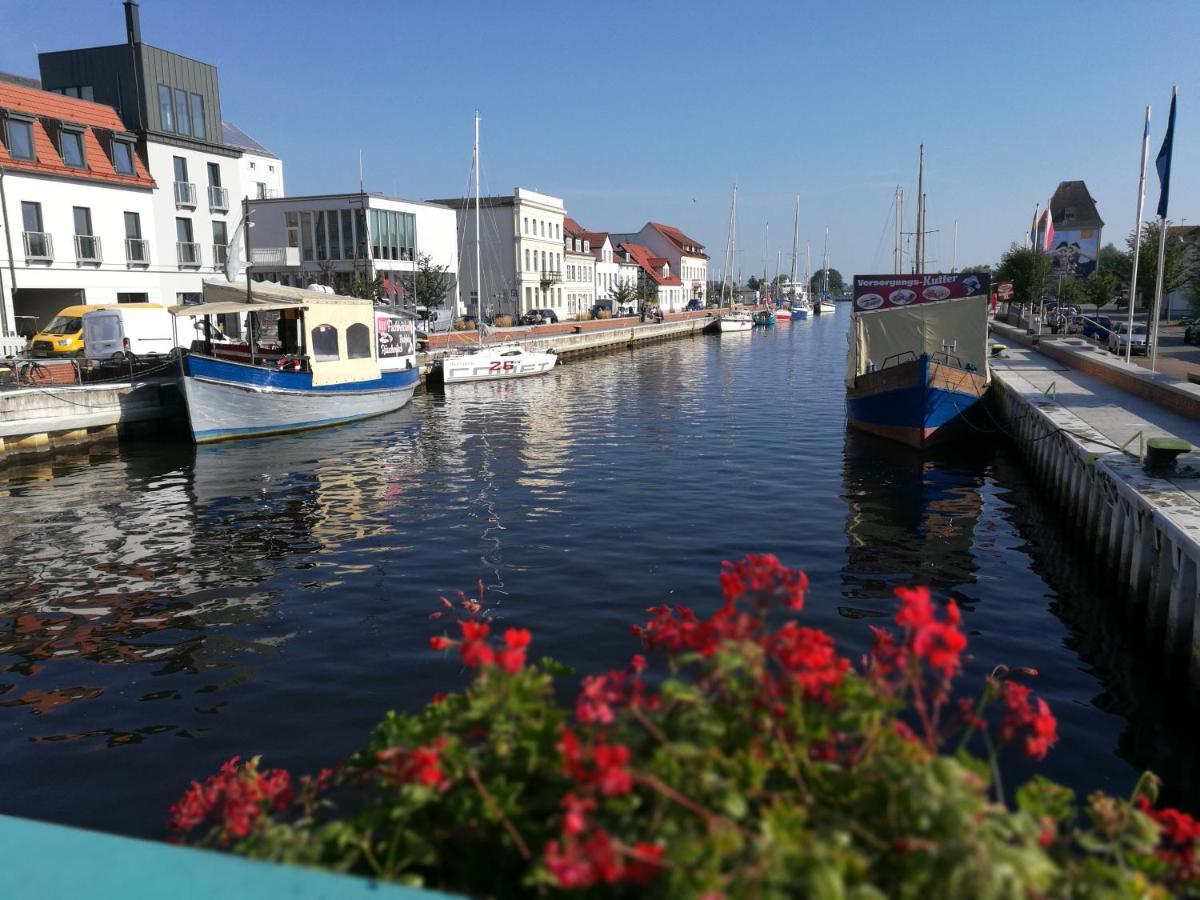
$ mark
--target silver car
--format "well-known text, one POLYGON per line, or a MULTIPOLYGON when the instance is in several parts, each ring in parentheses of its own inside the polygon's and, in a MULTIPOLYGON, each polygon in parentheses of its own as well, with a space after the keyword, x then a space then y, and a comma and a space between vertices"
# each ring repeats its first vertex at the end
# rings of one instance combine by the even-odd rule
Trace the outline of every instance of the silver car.
POLYGON ((1145 355, 1148 348, 1146 324, 1134 323, 1131 338, 1128 323, 1123 322, 1116 324, 1115 328, 1109 332, 1107 344, 1109 351, 1121 355, 1125 353, 1126 343, 1129 343, 1130 353, 1145 355))

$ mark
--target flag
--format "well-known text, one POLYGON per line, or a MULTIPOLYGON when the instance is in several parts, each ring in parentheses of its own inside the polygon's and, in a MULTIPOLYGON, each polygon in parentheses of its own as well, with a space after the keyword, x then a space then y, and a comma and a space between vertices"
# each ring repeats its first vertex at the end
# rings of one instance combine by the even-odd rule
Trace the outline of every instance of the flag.
POLYGON ((1173 148, 1173 138, 1175 122, 1177 93, 1174 87, 1169 113, 1166 134, 1161 148, 1155 163, 1161 186, 1157 214, 1160 218, 1165 219, 1167 215, 1169 195, 1171 161, 1173 148))
POLYGON ((1035 209, 1031 223, 1030 238, 1030 247, 1035 248, 1037 244, 1038 220, 1038 214, 1040 207, 1040 203, 1035 205, 1035 209))
POLYGON ((1044 242, 1043 249, 1048 252, 1052 249, 1053 245, 1054 233, 1055 235, 1052 219, 1052 215, 1049 200, 1044 216, 1045 223, 1044 226, 1044 242))

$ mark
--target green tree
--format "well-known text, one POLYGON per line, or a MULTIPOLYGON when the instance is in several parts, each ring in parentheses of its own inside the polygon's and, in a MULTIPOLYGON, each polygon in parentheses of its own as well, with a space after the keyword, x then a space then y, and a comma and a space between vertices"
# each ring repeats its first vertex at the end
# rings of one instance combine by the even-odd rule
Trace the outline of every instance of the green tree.
POLYGON ((747 280, 746 287, 752 290, 759 290, 761 283, 757 277, 752 275, 747 280))
POLYGON ((383 280, 382 273, 377 273, 372 277, 368 277, 364 270, 358 269, 350 283, 350 295, 358 298, 376 300, 383 294, 383 280))
POLYGON ((1117 248, 1110 242, 1101 248, 1098 255, 1097 271, 1111 272, 1116 275, 1119 280, 1127 280, 1129 276, 1130 256, 1129 254, 1117 248))
MULTIPOLYGON (((1141 244, 1138 256, 1138 270, 1136 291, 1133 295, 1138 299, 1137 308, 1148 309, 1153 302, 1156 280, 1160 227, 1157 221, 1143 223, 1141 244)), ((1181 237, 1171 236, 1168 225, 1168 235, 1165 248, 1163 272, 1163 295, 1188 285, 1190 273, 1186 258, 1187 247, 1181 237)), ((1128 257, 1131 268, 1136 231, 1131 231, 1126 242, 1129 249, 1128 257)))
POLYGON ((1121 281, 1117 273, 1101 266, 1088 278, 1082 284, 1089 303, 1098 308, 1112 302, 1120 288, 1121 281))
POLYGON ((979 264, 965 267, 959 270, 961 274, 992 274, 994 267, 990 264, 979 264))
MULTIPOLYGON (((843 277, 838 270, 831 268, 828 271, 828 282, 827 289, 833 295, 839 295, 843 293, 845 287, 843 277)), ((822 285, 824 270, 819 270, 810 278, 810 291, 815 294, 822 289, 822 285)))
POLYGON ((1073 277, 1065 277, 1060 279, 1056 289, 1056 298, 1061 306, 1080 306, 1089 297, 1086 290, 1084 280, 1073 277))
POLYGON ((620 281, 612 291, 613 313, 622 308, 636 308, 639 297, 637 288, 626 281, 620 281))
POLYGON ((996 273, 997 278, 1011 280, 1013 284, 1014 300, 1019 303, 1032 303, 1040 299, 1045 290, 1050 271, 1050 260, 1048 254, 1040 250, 1025 248, 1013 244, 1003 256, 996 273))
POLYGON ((434 265, 431 256, 422 252, 418 257, 416 272, 406 273, 401 276, 401 282, 405 290, 417 305, 426 307, 432 310, 443 305, 452 285, 452 278, 449 274, 449 265, 434 265))

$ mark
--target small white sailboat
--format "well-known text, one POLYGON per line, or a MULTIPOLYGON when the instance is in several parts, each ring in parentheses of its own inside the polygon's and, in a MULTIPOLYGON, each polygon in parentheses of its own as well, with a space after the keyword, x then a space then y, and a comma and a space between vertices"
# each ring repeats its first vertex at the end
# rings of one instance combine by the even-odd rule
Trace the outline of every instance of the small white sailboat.
POLYGON ((829 228, 825 230, 825 248, 822 269, 821 291, 813 301, 812 306, 813 314, 818 315, 835 312, 836 308, 833 303, 829 290, 829 228))
MULTIPOLYGON (((732 193, 730 216, 728 226, 724 270, 722 276, 722 306, 728 301, 736 304, 736 281, 729 285, 730 291, 726 294, 726 286, 731 280, 736 262, 736 222, 737 186, 735 181, 732 193)), ((753 329, 754 323, 752 315, 732 308, 728 313, 717 318, 716 327, 719 332, 730 332, 749 331, 753 329)))
MULTIPOLYGON (((491 346, 483 345, 453 352, 443 357, 440 366, 441 377, 444 384, 450 384, 518 378, 544 374, 553 369, 559 358, 553 349, 535 350, 511 343, 491 346)), ((477 111, 475 119, 474 168, 475 194, 475 283, 478 287, 476 318, 483 339, 481 258, 480 243, 480 212, 479 115, 477 111)))
POLYGON ((717 325, 718 331, 725 332, 748 331, 754 328, 754 321, 752 316, 746 313, 735 312, 718 317, 717 325))

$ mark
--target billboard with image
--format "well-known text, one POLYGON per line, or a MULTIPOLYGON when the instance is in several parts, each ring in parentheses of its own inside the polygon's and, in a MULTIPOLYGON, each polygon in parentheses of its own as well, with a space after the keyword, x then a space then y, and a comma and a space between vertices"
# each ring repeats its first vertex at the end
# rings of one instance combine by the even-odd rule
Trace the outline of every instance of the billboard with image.
POLYGON ((1055 278, 1065 277, 1088 278, 1096 269, 1100 244, 1101 229, 1096 227, 1074 228, 1064 228, 1053 231, 1052 245, 1049 249, 1051 264, 1051 275, 1055 278))

